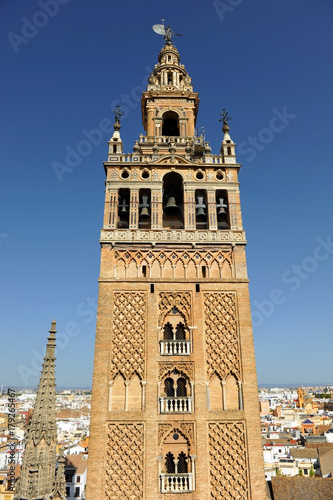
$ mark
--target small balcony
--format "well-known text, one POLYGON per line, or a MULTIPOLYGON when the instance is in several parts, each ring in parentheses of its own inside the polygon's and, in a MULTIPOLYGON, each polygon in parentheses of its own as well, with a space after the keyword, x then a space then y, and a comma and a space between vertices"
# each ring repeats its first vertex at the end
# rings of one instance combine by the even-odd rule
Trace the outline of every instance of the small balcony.
POLYGON ((171 413, 192 413, 192 397, 159 397, 160 405, 160 413, 166 414, 171 413))
POLYGON ((185 493, 193 491, 193 473, 177 474, 170 474, 162 473, 160 475, 161 489, 161 493, 185 493))
POLYGON ((166 356, 175 355, 179 355, 186 356, 190 355, 191 349, 190 340, 161 340, 160 343, 160 354, 166 356))

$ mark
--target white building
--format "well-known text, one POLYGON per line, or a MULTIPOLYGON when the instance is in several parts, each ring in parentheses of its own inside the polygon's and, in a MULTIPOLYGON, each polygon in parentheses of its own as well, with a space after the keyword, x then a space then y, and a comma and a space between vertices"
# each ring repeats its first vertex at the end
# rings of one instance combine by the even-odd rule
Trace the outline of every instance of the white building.
POLYGON ((66 492, 67 500, 78 499, 85 499, 86 476, 87 474, 87 464, 88 454, 73 454, 75 455, 68 454, 66 457, 65 469, 66 483, 66 492))

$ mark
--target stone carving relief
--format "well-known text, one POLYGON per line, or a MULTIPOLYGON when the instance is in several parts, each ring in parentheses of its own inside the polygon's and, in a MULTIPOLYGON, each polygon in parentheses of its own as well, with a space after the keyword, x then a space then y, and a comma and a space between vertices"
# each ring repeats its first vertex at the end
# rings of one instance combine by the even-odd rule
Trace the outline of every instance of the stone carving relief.
MULTIPOLYGON (((116 268, 115 272, 117 277, 126 277, 133 274, 128 274, 128 268, 134 266, 134 270, 137 270, 137 276, 139 276, 139 268, 143 265, 147 265, 150 271, 148 277, 168 277, 183 278, 190 274, 200 277, 200 270, 202 266, 207 267, 207 277, 214 278, 231 277, 232 273, 232 248, 224 250, 219 250, 203 251, 191 250, 181 251, 169 250, 161 251, 157 250, 139 251, 115 250, 115 264, 116 268)), ((149 239, 149 232, 141 232, 141 239, 149 239)), ((206 241, 207 237, 206 233, 200 233, 200 241, 206 241)), ((157 232, 154 239, 159 239, 161 235, 157 232)), ((189 233, 187 240, 193 239, 193 235, 189 233)), ((181 232, 175 239, 181 239, 181 232)), ((120 239, 122 235, 119 235, 120 239)))
POLYGON ((189 444, 191 453, 195 453, 194 432, 194 424, 189 422, 187 423, 175 421, 175 422, 159 424, 158 427, 158 446, 161 446, 166 438, 172 433, 177 432, 181 433, 187 440, 189 444))
POLYGON ((244 422, 215 422, 208 425, 210 471, 210 476, 211 498, 217 500, 223 499, 227 500, 232 499, 245 500, 249 498, 248 470, 244 422))
POLYGON ((225 380, 229 373, 233 373, 238 380, 240 379, 240 365, 239 338, 237 326, 236 311, 236 293, 214 292, 204 294, 205 329, 206 337, 207 371, 208 380, 215 372, 221 379, 225 380))
POLYGON ((129 380, 135 372, 141 380, 144 380, 145 364, 144 366, 145 340, 146 304, 146 292, 115 292, 114 297, 113 334, 111 351, 112 355, 110 373, 110 378, 114 379, 118 373, 122 374, 125 380, 129 380))
POLYGON ((191 319, 191 296, 190 292, 161 292, 159 295, 159 325, 162 326, 164 322, 164 318, 171 312, 173 308, 176 308, 181 314, 184 317, 186 325, 191 325, 190 317, 191 319))
POLYGON ((159 380, 161 380, 167 375, 176 370, 180 373, 188 377, 188 379, 193 381, 194 379, 194 370, 193 363, 191 362, 163 362, 159 363, 159 380))
POLYGON ((110 423, 108 427, 107 448, 107 466, 106 489, 106 498, 109 500, 138 500, 143 499, 143 483, 144 467, 143 463, 144 445, 144 425, 139 422, 134 423, 110 423))

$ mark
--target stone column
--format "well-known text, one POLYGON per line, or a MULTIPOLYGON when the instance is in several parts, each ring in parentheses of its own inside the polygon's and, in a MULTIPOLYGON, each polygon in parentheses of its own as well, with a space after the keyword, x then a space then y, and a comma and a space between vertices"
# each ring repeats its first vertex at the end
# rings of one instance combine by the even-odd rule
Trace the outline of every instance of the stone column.
POLYGON ((196 487, 196 475, 195 464, 196 456, 197 455, 193 454, 191 456, 190 454, 192 466, 192 490, 194 491, 196 487))
POLYGON ((113 382, 115 381, 111 380, 113 381, 109 381, 109 396, 108 407, 108 411, 112 411, 112 392, 113 382))
POLYGON ((206 382, 206 393, 207 407, 207 411, 211 410, 210 409, 210 395, 209 382, 206 382))
POLYGON ((132 229, 138 229, 138 215, 139 195, 139 190, 137 189, 131 189, 130 198, 130 207, 129 228, 132 229))
POLYGON ((243 410, 243 400, 242 387, 242 383, 241 381, 237 381, 238 386, 239 406, 239 410, 243 410))
POLYGON ((151 228, 154 229, 161 229, 162 227, 162 217, 163 213, 162 200, 162 191, 160 190, 152 190, 151 195, 151 228))
POLYGON ((207 191, 208 214, 208 225, 210 230, 218 230, 217 223, 216 200, 215 195, 215 191, 207 191))
POLYGON ((125 411, 128 411, 128 393, 129 381, 126 381, 124 382, 125 386, 125 411))
POLYGON ((224 410, 228 409, 226 407, 226 388, 225 390, 226 381, 222 380, 222 392, 223 406, 223 410, 224 410))
POLYGON ((112 190, 107 193, 107 197, 105 198, 109 198, 109 201, 106 201, 105 211, 104 216, 104 227, 108 227, 113 229, 117 228, 118 216, 118 190, 112 190))
POLYGON ((145 407, 146 393, 146 386, 147 382, 145 381, 141 381, 142 391, 142 402, 141 407, 142 411, 145 411, 145 407))
POLYGON ((186 190, 184 194, 184 224, 185 230, 194 230, 196 229, 195 206, 195 190, 189 191, 186 190))

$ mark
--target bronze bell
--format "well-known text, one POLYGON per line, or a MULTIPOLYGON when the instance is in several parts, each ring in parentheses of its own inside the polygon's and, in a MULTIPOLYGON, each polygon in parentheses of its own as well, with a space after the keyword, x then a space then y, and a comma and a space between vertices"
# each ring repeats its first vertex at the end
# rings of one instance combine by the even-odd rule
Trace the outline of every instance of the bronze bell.
POLYGON ((148 196, 144 195, 142 197, 142 202, 139 206, 140 209, 141 207, 140 214, 140 218, 142 219, 146 219, 150 217, 149 213, 149 209, 148 196))
POLYGON ((226 211, 224 207, 220 207, 217 213, 218 216, 226 214, 226 211))
POLYGON ((140 218, 149 218, 149 212, 148 207, 143 207, 140 212, 140 218))
POLYGON ((179 210, 178 206, 177 206, 175 197, 174 196, 170 196, 167 201, 166 205, 164 209, 165 212, 173 213, 179 210))
POLYGON ((206 206, 203 201, 204 198, 200 196, 198 196, 197 200, 196 209, 197 207, 196 218, 198 222, 207 220, 206 219, 206 215, 205 210, 206 206))
POLYGON ((225 209, 227 208, 227 204, 224 203, 224 199, 221 197, 220 199, 219 197, 219 202, 217 205, 218 210, 217 215, 219 219, 224 218, 224 215, 225 217, 227 213, 225 209))
POLYGON ((196 214, 196 218, 198 219, 202 218, 201 219, 206 217, 206 212, 205 214, 204 207, 203 209, 202 207, 198 209, 196 214))
POLYGON ((126 199, 123 199, 121 204, 120 207, 120 213, 123 215, 127 213, 127 208, 128 206, 126 202, 126 199))

